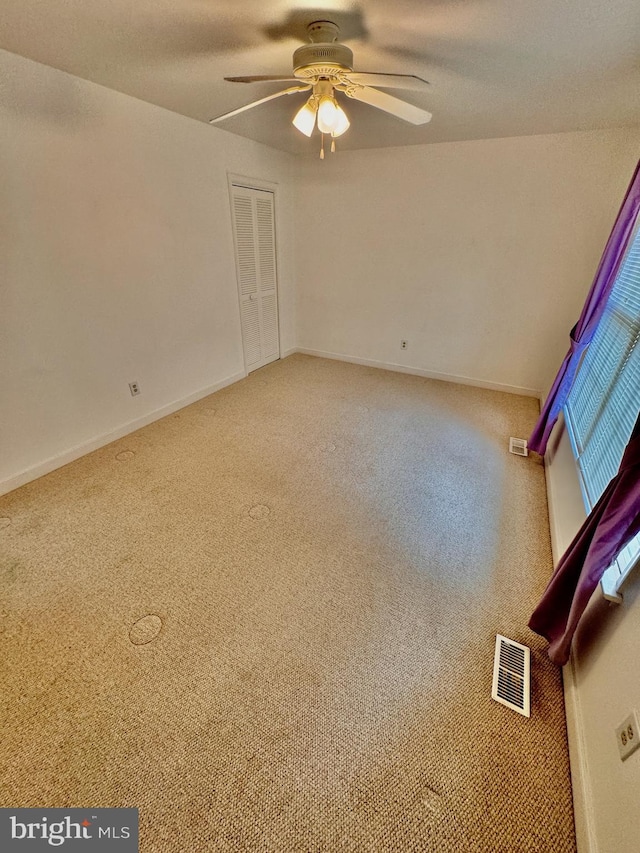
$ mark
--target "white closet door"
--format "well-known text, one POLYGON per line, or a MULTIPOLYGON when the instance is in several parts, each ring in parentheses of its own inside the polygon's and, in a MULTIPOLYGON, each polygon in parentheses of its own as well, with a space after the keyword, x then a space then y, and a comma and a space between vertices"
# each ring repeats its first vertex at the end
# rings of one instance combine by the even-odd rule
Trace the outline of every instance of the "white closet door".
POLYGON ((279 358, 279 346, 274 201, 273 193, 234 185, 232 189, 232 207, 236 256, 236 261, 245 366, 249 372, 279 358))

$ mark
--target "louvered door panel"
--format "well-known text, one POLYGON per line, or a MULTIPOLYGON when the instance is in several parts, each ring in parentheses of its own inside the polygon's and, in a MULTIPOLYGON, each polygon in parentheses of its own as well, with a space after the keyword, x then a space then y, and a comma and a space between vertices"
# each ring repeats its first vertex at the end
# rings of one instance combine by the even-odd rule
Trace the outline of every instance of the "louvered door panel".
POLYGON ((272 360, 278 357, 279 353, 279 341, 278 328, 277 305, 275 291, 270 294, 262 297, 262 339, 263 357, 268 360, 272 360))
POLYGON ((272 193, 233 185, 232 192, 232 204, 236 254, 236 259, 245 364, 248 372, 279 358, 279 344, 275 234, 274 197, 272 193))
POLYGON ((258 286, 252 203, 252 199, 245 196, 235 195, 233 204, 236 239, 237 265, 239 290, 242 297, 247 297, 257 292, 258 286))
POLYGON ((256 198, 257 229, 258 239, 258 250, 260 273, 260 291, 273 291, 276 287, 275 246, 274 242, 275 236, 273 209, 273 197, 269 194, 269 198, 256 198))
POLYGON ((253 367, 259 366, 262 361, 262 354, 259 309, 257 301, 248 301, 242 304, 241 316, 243 345, 245 360, 245 364, 248 370, 253 367))

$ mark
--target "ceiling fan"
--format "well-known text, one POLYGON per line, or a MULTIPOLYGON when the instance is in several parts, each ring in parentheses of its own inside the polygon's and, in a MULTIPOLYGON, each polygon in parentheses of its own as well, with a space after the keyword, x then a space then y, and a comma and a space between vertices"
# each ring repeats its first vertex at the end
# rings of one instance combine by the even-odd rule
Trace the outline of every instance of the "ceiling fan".
POLYGON ((336 98, 336 92, 344 93, 348 97, 367 104, 418 126, 431 121, 432 113, 372 87, 426 91, 430 83, 415 75, 360 72, 353 72, 353 53, 347 46, 338 42, 339 27, 331 21, 317 20, 306 26, 310 42, 298 48, 293 55, 293 76, 263 75, 224 78, 231 82, 249 83, 256 82, 292 82, 297 84, 211 119, 212 125, 284 95, 312 92, 291 121, 299 131, 310 137, 316 125, 323 136, 320 157, 324 158, 324 134, 332 137, 331 151, 335 151, 335 139, 343 134, 350 126, 348 117, 336 98))

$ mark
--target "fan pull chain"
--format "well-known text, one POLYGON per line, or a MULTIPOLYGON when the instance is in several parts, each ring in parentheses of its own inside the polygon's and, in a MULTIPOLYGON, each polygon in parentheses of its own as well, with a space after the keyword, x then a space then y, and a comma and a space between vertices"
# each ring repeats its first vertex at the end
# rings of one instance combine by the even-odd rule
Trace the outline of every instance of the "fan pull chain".
POLYGON ((321 142, 320 159, 324 159, 325 155, 324 148, 324 134, 322 134, 321 137, 321 142))
POLYGON ((331 153, 335 153, 336 149, 335 139, 332 139, 331 148, 331 153))

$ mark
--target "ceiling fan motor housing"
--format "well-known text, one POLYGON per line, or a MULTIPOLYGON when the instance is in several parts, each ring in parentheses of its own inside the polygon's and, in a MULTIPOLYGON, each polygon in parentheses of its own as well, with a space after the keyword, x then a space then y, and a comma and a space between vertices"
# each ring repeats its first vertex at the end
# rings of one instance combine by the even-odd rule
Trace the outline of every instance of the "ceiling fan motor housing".
POLYGON ((303 45, 293 53, 293 66, 294 76, 303 79, 309 77, 330 76, 338 71, 349 72, 353 70, 353 52, 346 46, 337 42, 331 43, 314 43, 303 45))
POLYGON ((293 54, 293 73, 296 78, 305 80, 309 79, 330 78, 339 73, 351 72, 353 68, 353 53, 348 47, 338 42, 339 28, 334 22, 326 20, 316 20, 307 25, 307 32, 311 43, 299 47, 293 54))

